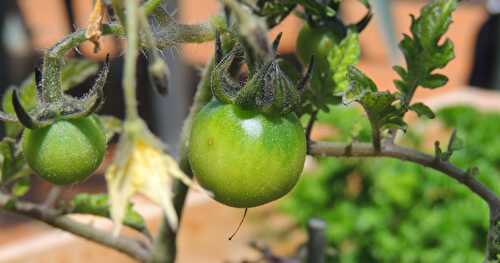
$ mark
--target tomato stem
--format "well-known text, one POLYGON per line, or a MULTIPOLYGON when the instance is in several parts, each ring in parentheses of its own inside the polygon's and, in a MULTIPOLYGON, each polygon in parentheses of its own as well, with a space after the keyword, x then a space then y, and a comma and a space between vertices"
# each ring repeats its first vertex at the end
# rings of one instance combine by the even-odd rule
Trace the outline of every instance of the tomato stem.
POLYGON ((46 56, 44 60, 42 72, 42 89, 40 90, 41 94, 41 100, 48 104, 57 104, 61 102, 64 95, 62 87, 61 76, 62 59, 60 58, 46 56))
POLYGON ((127 16, 126 22, 127 38, 127 47, 125 59, 123 85, 125 105, 126 120, 134 120, 140 117, 139 116, 137 108, 136 87, 136 62, 138 55, 138 18, 139 12, 137 1, 133 0, 126 0, 127 16))

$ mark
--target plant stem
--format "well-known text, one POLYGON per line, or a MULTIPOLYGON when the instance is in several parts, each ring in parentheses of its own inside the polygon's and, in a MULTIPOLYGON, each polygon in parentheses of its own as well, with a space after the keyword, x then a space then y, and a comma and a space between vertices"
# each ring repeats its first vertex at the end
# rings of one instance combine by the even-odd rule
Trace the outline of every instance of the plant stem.
POLYGON ((487 187, 465 171, 455 166, 449 162, 438 159, 431 155, 423 153, 413 149, 404 147, 388 142, 381 145, 380 151, 377 151, 372 144, 362 143, 345 144, 330 142, 313 142, 311 145, 310 154, 317 156, 353 157, 388 157, 416 163, 433 169, 441 172, 461 183, 467 187, 491 206, 500 207, 500 198, 487 187))
POLYGON ((110 247, 142 262, 147 262, 150 258, 146 245, 138 240, 123 236, 115 238, 109 233, 105 231, 97 229, 89 225, 81 223, 61 213, 60 211, 43 206, 27 202, 15 200, 11 196, 0 193, 0 208, 18 214, 34 219, 38 220, 52 226, 63 230, 105 246, 110 247))
POLYGON ((306 136, 308 152, 309 152, 309 148, 312 141, 311 139, 311 135, 314 124, 317 119, 318 110, 311 112, 305 131, 305 136, 306 136))
POLYGON ((326 227, 326 223, 322 220, 317 218, 309 219, 308 226, 308 231, 307 254, 307 263, 325 263, 326 238, 325 235, 326 227))
POLYGON ((52 57, 46 55, 43 64, 42 76, 43 74, 42 82, 42 86, 44 87, 41 91, 41 102, 49 104, 54 104, 59 103, 64 95, 63 91, 62 86, 61 76, 62 58, 58 58, 52 57))
POLYGON ((125 58, 124 72, 124 76, 122 84, 124 92, 126 119, 129 120, 135 120, 139 118, 137 107, 136 88, 136 65, 138 54, 138 45, 139 41, 138 32, 138 26, 139 8, 136 0, 126 0, 127 16, 126 20, 127 40, 127 46, 125 58))
MULTIPOLYGON (((181 169, 188 177, 192 178, 193 175, 189 165, 188 156, 189 137, 191 132, 194 117, 202 108, 206 104, 212 99, 212 94, 210 86, 210 78, 214 65, 214 60, 212 59, 207 66, 198 85, 194 100, 189 113, 184 123, 181 135, 179 152, 180 158, 179 164, 181 169)), ((166 219, 164 219, 161 224, 153 250, 153 261, 155 262, 170 263, 175 262, 176 254, 176 240, 177 234, 175 230, 171 229, 166 219)), ((180 223, 188 188, 183 183, 176 181, 173 186, 173 192, 175 193, 174 204, 180 223)))
POLYGON ((500 206, 494 207, 490 205, 490 224, 488 232, 487 243, 487 252, 486 256, 485 263, 498 263, 500 252, 500 206))

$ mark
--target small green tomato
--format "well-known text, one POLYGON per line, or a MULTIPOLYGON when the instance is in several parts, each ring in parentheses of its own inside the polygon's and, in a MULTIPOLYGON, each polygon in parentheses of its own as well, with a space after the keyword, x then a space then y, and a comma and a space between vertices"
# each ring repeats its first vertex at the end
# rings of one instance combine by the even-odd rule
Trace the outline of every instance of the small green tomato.
POLYGON ((214 100, 206 105, 197 115, 194 121, 189 145, 189 160, 194 174, 202 186, 213 193, 214 199, 229 206, 243 208, 255 207, 276 200, 290 191, 296 183, 303 169, 306 152, 306 142, 303 129, 298 119, 294 113, 289 113, 284 116, 268 116, 253 110, 247 110, 232 104, 223 104, 214 100))
POLYGON ((96 116, 90 116, 76 119, 64 120, 58 120, 52 124, 46 127, 32 130, 28 129, 24 130, 22 143, 24 155, 28 164, 39 176, 54 184, 61 185, 70 184, 84 180, 96 170, 102 161, 106 150, 106 143, 105 134, 101 124, 96 116))

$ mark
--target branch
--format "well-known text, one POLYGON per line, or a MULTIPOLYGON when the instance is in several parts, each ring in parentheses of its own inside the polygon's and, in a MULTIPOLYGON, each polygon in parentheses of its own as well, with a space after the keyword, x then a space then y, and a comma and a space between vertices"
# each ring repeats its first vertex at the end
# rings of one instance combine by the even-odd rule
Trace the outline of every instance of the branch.
POLYGON ((317 156, 353 157, 387 157, 415 163, 428 167, 441 172, 445 174, 468 187, 473 192, 487 202, 491 208, 500 207, 500 197, 498 196, 483 184, 467 172, 455 166, 449 162, 441 160, 431 155, 423 153, 413 149, 399 146, 390 142, 386 142, 381 145, 380 151, 376 151, 373 145, 366 143, 362 143, 344 144, 332 142, 313 142, 310 147, 310 154, 317 156))
POLYGON ((97 229, 89 225, 81 223, 61 213, 60 211, 28 202, 21 201, 13 199, 11 196, 0 193, 0 209, 16 213, 45 223, 49 225, 100 244, 114 249, 140 261, 145 262, 150 259, 150 255, 144 243, 143 243, 138 240, 123 236, 115 238, 109 233, 105 231, 97 229))
MULTIPOLYGON (((157 48, 161 49, 170 47, 178 43, 198 43, 207 42, 213 40, 215 36, 215 29, 219 21, 217 16, 208 22, 192 25, 179 24, 172 19, 168 26, 163 28, 159 32, 154 32, 157 42, 157 48)), ((75 48, 87 40, 85 36, 86 29, 80 29, 68 35, 55 44, 54 46, 47 50, 45 58, 61 59, 66 53, 75 48)), ((125 37, 125 31, 122 26, 116 23, 102 24, 102 35, 111 35, 119 37, 125 37)), ((144 40, 141 40, 141 47, 148 46, 144 44, 144 40)))

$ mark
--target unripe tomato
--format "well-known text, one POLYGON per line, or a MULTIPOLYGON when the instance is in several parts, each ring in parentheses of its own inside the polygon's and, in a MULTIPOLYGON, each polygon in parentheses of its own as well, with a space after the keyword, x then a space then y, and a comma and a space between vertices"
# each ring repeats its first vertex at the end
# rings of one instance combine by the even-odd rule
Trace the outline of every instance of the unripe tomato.
POLYGON ((297 41, 297 53, 300 59, 303 64, 307 64, 313 54, 315 58, 315 68, 325 69, 329 67, 328 61, 327 59, 330 51, 334 46, 338 44, 339 38, 336 32, 332 31, 332 27, 312 27, 305 23, 299 33, 297 41))
POLYGON ((22 143, 24 155, 28 164, 39 176, 54 184, 63 185, 78 182, 84 180, 96 170, 102 161, 106 150, 106 143, 105 134, 102 126, 97 117, 92 116, 82 118, 66 120, 59 120, 46 127, 32 130, 28 129, 24 130, 22 143))
POLYGON ((206 105, 195 118, 190 139, 189 154, 190 164, 195 176, 203 187, 212 192, 215 200, 230 206, 244 208, 252 207, 264 204, 280 198, 291 190, 296 183, 302 171, 306 154, 306 142, 303 129, 298 119, 294 113, 290 113, 284 116, 268 116, 253 110, 247 110, 232 104, 223 104, 214 100, 206 105))
MULTIPOLYGON (((337 34, 333 29, 333 27, 326 26, 316 27, 312 27, 306 23, 305 23, 299 33, 297 41, 297 53, 301 62, 305 65, 309 62, 311 56, 314 56, 314 65, 312 71, 310 82, 313 89, 330 88, 334 85, 328 60, 329 53, 335 45, 337 45, 340 39, 337 34)), ((316 98, 318 101, 320 98, 316 98)))

